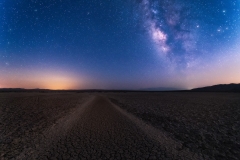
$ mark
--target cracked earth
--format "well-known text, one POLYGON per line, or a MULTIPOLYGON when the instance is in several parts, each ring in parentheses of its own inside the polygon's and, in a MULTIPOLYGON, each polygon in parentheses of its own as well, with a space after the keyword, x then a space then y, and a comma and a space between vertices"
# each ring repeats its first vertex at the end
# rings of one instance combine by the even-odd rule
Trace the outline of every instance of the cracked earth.
POLYGON ((239 131, 240 125, 240 98, 239 94, 224 93, 225 94, 213 93, 107 93, 0 93, 0 159, 238 159, 240 156, 240 135, 239 131))

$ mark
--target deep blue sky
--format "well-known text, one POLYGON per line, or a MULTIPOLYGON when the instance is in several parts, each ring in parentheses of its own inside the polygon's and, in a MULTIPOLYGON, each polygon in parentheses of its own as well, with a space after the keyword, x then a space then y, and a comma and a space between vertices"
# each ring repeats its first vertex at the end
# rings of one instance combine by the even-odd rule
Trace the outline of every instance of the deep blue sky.
POLYGON ((5 87, 39 88, 66 89, 98 88, 103 89, 133 89, 159 87, 182 88, 189 88, 220 83, 240 83, 240 40, 240 0, 197 0, 193 1, 185 0, 82 0, 0 0, 0 88, 5 87))

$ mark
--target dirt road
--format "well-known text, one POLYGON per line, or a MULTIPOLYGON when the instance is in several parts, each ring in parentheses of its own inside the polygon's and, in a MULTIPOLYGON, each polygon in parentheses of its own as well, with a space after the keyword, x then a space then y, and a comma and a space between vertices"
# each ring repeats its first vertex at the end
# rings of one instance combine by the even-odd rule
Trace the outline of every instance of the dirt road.
POLYGON ((168 157, 161 149, 160 144, 152 140, 131 121, 128 119, 120 112, 104 97, 97 96, 92 98, 82 106, 78 108, 70 115, 58 121, 56 125, 47 130, 41 144, 34 149, 27 149, 17 158, 22 159, 31 158, 42 159, 94 159, 164 159, 168 157))
MULTIPOLYGON (((20 114, 22 118, 25 117, 34 111, 33 115, 31 115, 29 120, 23 122, 13 119, 13 124, 9 122, 9 126, 15 125, 19 123, 24 124, 20 128, 22 131, 21 139, 13 136, 18 134, 19 129, 12 130, 11 132, 4 132, 3 136, 3 140, 7 138, 10 140, 1 144, 4 149, 1 153, 1 159, 78 159, 204 159, 204 157, 183 148, 182 144, 171 138, 168 133, 163 132, 149 124, 147 124, 139 118, 124 110, 109 100, 106 95, 81 95, 78 99, 78 95, 63 95, 59 94, 52 97, 40 95, 26 98, 26 102, 20 96, 19 100, 23 100, 18 102, 18 98, 14 98, 15 101, 12 105, 12 100, 8 102, 5 100, 4 104, 9 108, 19 105, 11 110, 15 110, 19 108, 25 108, 22 112, 6 112, 9 117, 13 117, 20 114), (33 101, 34 110, 30 106, 26 108, 26 103, 33 101), (37 123, 30 120, 31 119, 39 119, 37 123), (62 116, 53 115, 58 111, 62 116), (41 103, 35 103, 36 98, 41 103), (54 108, 57 104, 61 107, 54 108), (66 106, 72 109, 67 110, 66 106), (65 113, 60 112, 61 108, 65 113), (43 101, 45 105, 42 107, 43 101)), ((2 119, 3 124, 10 121, 2 119)), ((5 129, 7 129, 8 125, 4 125, 5 129)))

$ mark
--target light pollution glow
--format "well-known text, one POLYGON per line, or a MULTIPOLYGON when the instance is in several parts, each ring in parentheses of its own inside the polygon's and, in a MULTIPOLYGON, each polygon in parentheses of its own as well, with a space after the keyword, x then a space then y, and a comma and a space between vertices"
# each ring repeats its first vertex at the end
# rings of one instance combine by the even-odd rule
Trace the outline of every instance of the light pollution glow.
POLYGON ((24 72, 10 73, 7 76, 6 74, 4 79, 0 79, 0 87, 3 88, 21 88, 32 89, 36 88, 47 89, 54 89, 52 90, 59 89, 69 89, 84 88, 81 79, 70 75, 65 73, 54 73, 54 71, 50 72, 45 72, 41 71, 33 73, 26 71, 22 71, 24 72))

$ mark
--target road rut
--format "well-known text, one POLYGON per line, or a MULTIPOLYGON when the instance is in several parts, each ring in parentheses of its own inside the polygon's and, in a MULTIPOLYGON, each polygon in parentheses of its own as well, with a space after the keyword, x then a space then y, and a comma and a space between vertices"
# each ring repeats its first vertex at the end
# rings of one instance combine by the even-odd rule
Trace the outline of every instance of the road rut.
MULTIPOLYGON (((46 131, 44 137, 41 141, 41 143, 34 148, 25 150, 17 159, 86 159, 173 159, 164 148, 163 143, 160 143, 150 136, 140 127, 133 120, 123 113, 105 97, 101 96, 94 96, 81 106, 80 106, 73 112, 69 115, 61 119, 53 126, 46 131)), ((179 159, 180 157, 173 158, 179 159)))

